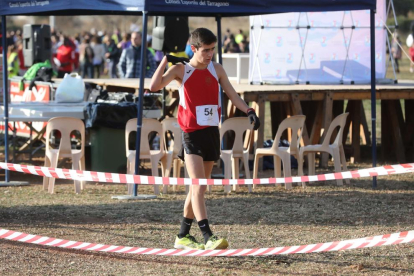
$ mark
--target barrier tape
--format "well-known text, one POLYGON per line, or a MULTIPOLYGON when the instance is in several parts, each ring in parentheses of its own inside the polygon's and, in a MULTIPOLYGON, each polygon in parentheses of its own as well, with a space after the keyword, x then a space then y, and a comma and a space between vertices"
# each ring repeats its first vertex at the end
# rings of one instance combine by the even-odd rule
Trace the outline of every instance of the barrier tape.
POLYGON ((61 179, 84 181, 90 181, 110 183, 119 183, 134 184, 153 185, 155 184, 162 185, 240 185, 253 184, 258 185, 308 182, 332 180, 345 179, 349 179, 378 176, 384 175, 399 174, 414 172, 414 163, 395 165, 389 165, 378 167, 344 172, 323 174, 310 176, 303 176, 280 178, 234 179, 199 179, 181 178, 159 177, 139 175, 123 174, 75 170, 24 165, 0 162, 0 168, 8 170, 16 171, 34 175, 50 177, 61 179))
POLYGON ((4 239, 26 243, 42 245, 46 246, 89 251, 146 255, 177 256, 191 256, 206 257, 223 256, 227 257, 248 256, 279 255, 296 254, 322 252, 339 251, 362 248, 375 247, 390 245, 395 245, 405 243, 410 243, 414 241, 414 230, 390 234, 341 241, 313 244, 297 246, 291 246, 268 248, 240 249, 210 250, 187 250, 133 247, 110 245, 98 244, 73 241, 34 235, 4 229, 0 229, 0 239, 4 239))

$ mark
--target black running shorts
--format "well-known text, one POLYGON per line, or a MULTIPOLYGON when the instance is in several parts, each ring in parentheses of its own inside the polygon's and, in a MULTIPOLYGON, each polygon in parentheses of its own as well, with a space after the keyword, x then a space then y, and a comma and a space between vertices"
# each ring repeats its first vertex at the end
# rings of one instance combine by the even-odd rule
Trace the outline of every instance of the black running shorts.
POLYGON ((193 154, 201 156, 203 159, 203 161, 217 161, 220 157, 220 136, 218 127, 213 126, 207 128, 195 131, 190 133, 182 132, 182 148, 178 156, 182 160, 184 160, 184 149, 186 154, 193 154))

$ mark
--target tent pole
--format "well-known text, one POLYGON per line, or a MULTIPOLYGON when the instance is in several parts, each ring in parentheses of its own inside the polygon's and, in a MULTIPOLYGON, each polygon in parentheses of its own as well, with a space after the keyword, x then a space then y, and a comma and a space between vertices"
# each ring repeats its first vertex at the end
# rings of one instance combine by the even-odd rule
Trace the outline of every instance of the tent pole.
POLYGON ((223 63, 222 60, 222 40, 221 23, 221 16, 216 16, 217 26, 217 31, 218 47, 217 46, 218 52, 218 61, 221 65, 223 63))
MULTIPOLYGON (((222 54, 223 53, 222 46, 222 42, 221 21, 221 17, 219 14, 217 17, 216 15, 217 27, 217 44, 218 58, 218 62, 222 65, 223 65, 222 54)), ((219 85, 219 92, 221 104, 221 115, 220 122, 223 123, 226 115, 225 113, 225 109, 223 105, 224 101, 224 94, 221 85, 219 85)), ((224 149, 224 145, 226 145, 226 140, 224 137, 221 143, 221 149, 224 149)), ((221 163, 222 173, 223 171, 223 178, 224 176, 224 163, 221 163)))
MULTIPOLYGON (((218 62, 221 64, 223 64, 222 55, 222 42, 221 23, 221 17, 219 14, 217 17, 216 15, 217 27, 217 42, 218 58, 218 62)), ((225 111, 223 107, 223 100, 224 100, 222 87, 220 86, 219 86, 220 91, 221 107, 221 122, 222 124, 225 118, 225 111)))
MULTIPOLYGON (((373 167, 376 167, 376 110, 376 79, 375 56, 375 10, 371 9, 370 12, 370 27, 371 49, 370 57, 371 59, 371 107, 372 129, 372 159, 373 167)), ((377 188, 377 179, 374 175, 373 180, 373 189, 377 188)))
MULTIPOLYGON (((143 107, 144 85, 146 67, 147 35, 148 13, 147 11, 143 11, 143 26, 142 37, 141 52, 140 75, 139 93, 138 104, 137 124, 136 145, 136 150, 135 171, 135 175, 139 174, 140 147, 141 134, 143 107)), ((138 185, 134 183, 133 196, 136 197, 137 195, 138 185)))
MULTIPOLYGON (((135 175, 139 175, 140 148, 141 135, 142 123, 143 107, 144 87, 145 76, 146 66, 147 44, 147 33, 148 15, 148 11, 143 11, 143 21, 142 40, 140 52, 141 54, 140 72, 139 81, 139 92, 137 118, 136 146, 135 169, 135 175)), ((138 195, 138 184, 133 184, 133 194, 125 196, 112 196, 113 199, 125 200, 134 199, 153 199, 157 197, 156 195, 138 195)))
MULTIPOLYGON (((3 52, 2 50, 3 56, 3 94, 4 116, 4 134, 5 154, 5 162, 7 163, 9 158, 8 145, 8 99, 9 95, 8 86, 8 78, 7 47, 6 16, 2 15, 2 20, 1 18, 2 26, 2 38, 3 52)), ((5 170, 5 183, 9 182, 9 170, 5 170)))

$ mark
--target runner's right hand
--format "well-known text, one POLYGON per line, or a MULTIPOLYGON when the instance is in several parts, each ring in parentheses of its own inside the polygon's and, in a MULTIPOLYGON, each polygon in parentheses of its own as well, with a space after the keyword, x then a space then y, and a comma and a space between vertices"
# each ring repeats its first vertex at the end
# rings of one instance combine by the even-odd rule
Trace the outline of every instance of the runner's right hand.
POLYGON ((178 63, 180 63, 184 64, 189 62, 190 60, 188 58, 172 56, 173 55, 167 55, 166 58, 167 56, 167 61, 172 63, 174 65, 178 63))

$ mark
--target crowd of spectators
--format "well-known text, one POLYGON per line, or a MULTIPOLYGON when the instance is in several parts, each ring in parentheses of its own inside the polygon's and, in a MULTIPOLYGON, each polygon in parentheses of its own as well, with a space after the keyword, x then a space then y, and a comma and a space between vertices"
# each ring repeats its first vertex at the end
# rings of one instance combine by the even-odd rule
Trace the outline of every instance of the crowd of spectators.
MULTIPOLYGON (((107 75, 111 78, 138 78, 140 75, 140 68, 142 34, 139 32, 122 33, 117 29, 112 33, 108 33, 104 31, 96 32, 93 28, 90 32, 84 32, 71 36, 66 35, 62 32, 52 30, 51 37, 52 63, 60 78, 64 77, 65 73, 77 72, 84 78, 99 78, 103 75, 107 75)), ((22 34, 21 30, 7 32, 8 56, 9 77, 18 76, 23 76, 28 68, 24 66, 23 43, 22 34)), ((237 35, 232 34, 228 28, 223 41, 223 51, 226 53, 249 53, 249 44, 246 36, 241 29, 237 35)), ((148 44, 146 55, 146 70, 145 75, 148 79, 153 75, 159 62, 164 54, 151 48, 152 37, 148 35, 147 40, 148 44)), ((192 58, 191 46, 187 44, 186 51, 171 54, 178 56, 192 58)))
MULTIPOLYGON (((22 32, 21 30, 17 30, 6 33, 7 53, 8 73, 10 77, 21 75, 23 75, 27 69, 24 65, 23 58, 23 45, 22 32)), ((1 49, 2 52, 2 46, 1 49)))
MULTIPOLYGON (((52 33, 52 37, 53 59, 58 71, 58 77, 62 77, 67 73, 77 71, 85 78, 99 78, 102 74, 107 75, 111 78, 138 78, 140 75, 140 65, 142 34, 139 32, 121 33, 117 29, 111 34, 104 32, 99 32, 95 33, 93 30, 90 32, 84 32, 71 38, 61 34, 52 33)), ((155 51, 150 48, 151 36, 147 36, 148 48, 146 54, 146 58, 145 77, 151 77, 155 71, 157 66, 155 54, 155 51)))
POLYGON ((247 37, 243 32, 241 29, 240 29, 238 34, 235 35, 231 33, 230 29, 227 29, 223 40, 223 52, 226 53, 249 53, 249 43, 247 37))
MULTIPOLYGON (((142 34, 139 32, 134 32, 122 34, 117 30, 110 34, 102 31, 96 32, 92 30, 89 32, 83 32, 74 36, 68 36, 61 32, 52 30, 51 37, 52 63, 57 72, 59 78, 63 78, 66 73, 78 72, 82 77, 93 78, 98 78, 103 75, 107 75, 111 78, 138 78, 140 74, 140 62, 142 34)), ((22 34, 21 30, 7 32, 7 56, 9 77, 19 76, 23 76, 28 68, 24 66, 23 43, 22 34)), ((157 67, 157 60, 163 57, 163 53, 157 53, 151 47, 152 36, 147 36, 148 46, 146 61, 146 69, 145 76, 151 78, 157 67)))

